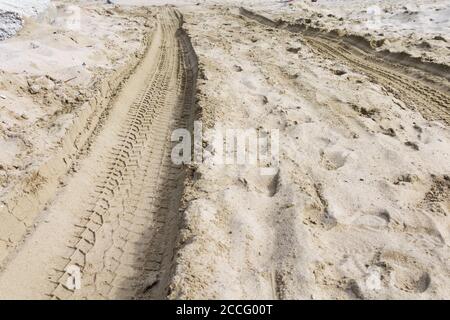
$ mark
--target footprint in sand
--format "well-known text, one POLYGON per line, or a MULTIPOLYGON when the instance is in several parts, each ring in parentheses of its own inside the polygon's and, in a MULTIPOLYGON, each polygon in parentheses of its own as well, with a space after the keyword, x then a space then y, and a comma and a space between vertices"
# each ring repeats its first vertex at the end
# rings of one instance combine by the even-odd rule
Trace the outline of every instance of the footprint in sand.
POLYGON ((344 166, 345 165, 350 154, 350 152, 346 150, 321 150, 320 153, 320 157, 322 166, 326 168, 328 170, 336 170, 344 166))
POLYGON ((280 178, 279 172, 274 175, 261 175, 259 170, 254 172, 248 172, 237 180, 242 184, 249 190, 253 190, 259 193, 265 194, 270 197, 274 197, 277 193, 279 188, 280 178))
POLYGON ((314 187, 316 193, 313 197, 314 201, 311 205, 305 208, 303 212, 303 223, 310 226, 322 228, 326 230, 329 230, 337 226, 338 223, 336 219, 329 211, 328 202, 323 193, 322 186, 319 184, 315 184, 314 187))
POLYGON ((372 213, 364 214, 356 218, 353 222, 353 224, 364 228, 376 230, 388 227, 389 223, 390 223, 391 219, 390 213, 386 210, 380 210, 372 213))
POLYGON ((450 215, 450 176, 445 175, 443 176, 432 176, 433 183, 431 187, 425 196, 422 202, 422 206, 430 211, 433 215, 438 216, 444 217, 450 215))
POLYGON ((419 262, 414 258, 405 254, 395 251, 386 251, 381 253, 379 258, 381 263, 385 264, 388 271, 389 269, 390 279, 393 286, 400 290, 411 293, 423 293, 430 287, 431 281, 431 276, 419 262))

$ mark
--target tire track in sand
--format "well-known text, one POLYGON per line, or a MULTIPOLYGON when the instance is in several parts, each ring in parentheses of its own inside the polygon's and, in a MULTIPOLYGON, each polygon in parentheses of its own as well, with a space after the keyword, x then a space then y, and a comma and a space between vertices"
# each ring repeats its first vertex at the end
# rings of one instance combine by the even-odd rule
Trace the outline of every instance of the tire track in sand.
POLYGON ((187 126, 186 121, 191 113, 193 85, 193 74, 186 71, 194 67, 190 58, 186 41, 180 34, 180 17, 177 12, 166 9, 161 12, 159 24, 162 34, 156 73, 150 78, 144 91, 133 104, 121 131, 119 143, 111 152, 110 165, 103 178, 98 182, 92 206, 87 215, 78 225, 79 235, 74 238, 73 251, 65 266, 75 265, 81 268, 84 281, 82 289, 74 292, 66 288, 67 272, 58 279, 56 289, 51 293, 52 297, 59 299, 76 298, 134 298, 141 297, 160 298, 165 296, 167 279, 170 275, 171 262, 176 234, 178 204, 182 190, 182 171, 171 163, 170 154, 170 134, 173 129, 187 126))
MULTIPOLYGON (((423 72, 407 66, 401 65, 401 61, 397 64, 392 63, 378 58, 375 54, 371 54, 343 41, 341 38, 314 29, 310 30, 305 26, 293 27, 288 24, 281 21, 275 21, 263 16, 245 9, 241 7, 240 14, 246 18, 254 20, 263 25, 289 31, 292 29, 299 30, 308 46, 321 55, 335 61, 339 61, 348 65, 353 69, 367 75, 385 88, 397 98, 405 103, 407 107, 418 111, 428 120, 434 120, 443 121, 446 125, 450 125, 450 98, 447 80, 441 77, 442 85, 438 86, 434 83, 429 83, 423 75, 423 72)), ((435 79, 440 78, 430 74, 435 79)))
POLYGON ((307 43, 319 53, 334 60, 339 60, 350 65, 351 68, 366 74, 385 87, 399 99, 407 104, 408 107, 415 107, 426 119, 433 120, 441 120, 450 126, 450 97, 446 94, 420 81, 398 73, 391 69, 383 62, 376 58, 363 54, 362 52, 358 54, 346 48, 341 44, 332 40, 320 37, 314 37, 306 36, 307 43))
MULTIPOLYGON (((55 250, 47 250, 49 265, 45 270, 24 275, 20 282, 35 281, 35 291, 45 291, 46 296, 55 299, 114 299, 165 298, 167 294, 167 285, 172 272, 174 248, 178 232, 178 210, 184 183, 184 170, 172 164, 170 134, 176 128, 188 128, 192 122, 197 68, 197 60, 189 39, 182 29, 182 16, 176 11, 165 6, 158 14, 158 23, 150 50, 140 70, 143 75, 132 86, 120 93, 122 103, 129 99, 129 110, 120 111, 124 106, 116 103, 113 112, 105 121, 105 128, 101 129, 91 147, 90 153, 75 171, 73 181, 68 183, 68 191, 56 197, 53 211, 63 214, 74 211, 75 225, 64 223, 67 229, 61 234, 69 234, 55 250), (69 276, 67 269, 75 265, 81 270, 81 288, 75 291, 67 286, 69 276), (92 178, 85 191, 73 186, 83 180, 77 170, 92 178), (79 208, 72 208, 74 203, 78 205, 84 192, 89 203, 79 203, 79 208), (40 289, 39 280, 45 288, 40 289)), ((0 292, 2 287, 9 289, 8 279, 22 277, 21 271, 14 271, 13 265, 0 281, 0 292)), ((34 263, 39 270, 45 262, 45 258, 39 258, 36 263, 29 254, 23 254, 21 264, 34 263)), ((32 238, 25 251, 39 251, 47 246, 32 238)), ((21 288, 7 296, 20 296, 26 288, 21 288)), ((37 239, 44 239, 48 231, 41 231, 37 239)), ((41 296, 45 293, 36 292, 34 296, 41 296)))

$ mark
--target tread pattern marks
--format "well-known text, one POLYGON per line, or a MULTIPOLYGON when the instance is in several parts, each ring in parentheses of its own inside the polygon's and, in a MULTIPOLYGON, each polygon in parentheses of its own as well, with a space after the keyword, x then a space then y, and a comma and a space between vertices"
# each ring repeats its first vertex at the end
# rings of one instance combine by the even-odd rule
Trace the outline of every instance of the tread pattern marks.
POLYGON ((349 64, 353 67, 367 74, 381 83, 396 96, 410 107, 418 108, 424 117, 431 120, 441 120, 450 126, 450 97, 443 93, 427 85, 423 82, 395 72, 384 66, 385 63, 376 58, 361 54, 361 58, 341 45, 333 40, 317 37, 306 37, 308 43, 320 53, 326 56, 343 61, 349 64))
POLYGON ((174 11, 164 7, 159 16, 159 26, 162 31, 162 39, 155 73, 149 76, 146 88, 136 100, 131 107, 119 135, 119 142, 110 154, 108 170, 99 178, 93 198, 91 208, 77 227, 77 232, 71 245, 72 253, 68 258, 64 258, 63 264, 55 283, 55 290, 49 295, 56 299, 101 299, 120 298, 125 299, 134 298, 159 281, 163 259, 166 249, 164 229, 169 218, 170 191, 177 186, 180 169, 172 165, 170 157, 170 132, 174 127, 183 125, 185 115, 180 108, 184 106, 179 103, 178 97, 183 96, 186 78, 184 61, 176 35, 180 25, 180 19, 174 11), (82 273, 82 286, 80 290, 73 291, 66 287, 66 282, 69 275, 63 270, 72 265, 79 266, 82 273))

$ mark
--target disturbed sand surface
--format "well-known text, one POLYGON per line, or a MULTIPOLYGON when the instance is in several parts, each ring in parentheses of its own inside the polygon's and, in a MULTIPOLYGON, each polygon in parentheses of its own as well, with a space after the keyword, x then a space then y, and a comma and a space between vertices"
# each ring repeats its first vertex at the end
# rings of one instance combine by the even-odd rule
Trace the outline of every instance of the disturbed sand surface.
POLYGON ((269 14, 275 19, 281 19, 293 22, 306 24, 312 27, 349 33, 368 37, 373 40, 378 51, 385 49, 396 52, 407 52, 426 61, 433 61, 450 64, 450 48, 449 44, 450 30, 450 21, 448 17, 450 13, 450 0, 420 0, 403 2, 384 0, 357 0, 343 1, 323 0, 318 2, 300 1, 294 1, 291 6, 285 6, 269 1, 262 1, 262 4, 254 5, 257 11, 269 14))
MULTIPOLYGON (((5 151, 0 157, 0 298, 124 299, 450 299, 450 143, 449 24, 441 16, 446 14, 448 0, 413 0, 403 7, 388 1, 351 1, 357 10, 343 8, 339 1, 293 2, 289 5, 274 1, 248 1, 244 10, 238 1, 170 1, 180 7, 137 7, 141 5, 159 5, 167 1, 133 0, 105 6, 102 1, 80 1, 82 28, 69 28, 64 19, 29 20, 17 36, 0 43, 0 147, 5 151), (214 138, 206 129, 255 129, 259 132, 279 130, 279 158, 273 175, 261 175, 260 167, 252 165, 221 165, 215 161, 216 148, 206 148, 202 163, 179 166, 171 162, 171 132, 179 127, 193 131, 193 120, 202 122, 205 131, 201 145, 211 145, 214 138), (77 290, 67 287, 70 270, 79 267, 83 285, 77 290), (373 24, 367 10, 378 6, 385 14, 373 24)), ((66 1, 57 1, 56 18, 71 14, 66 1)))
POLYGON ((398 78, 382 78, 375 67, 368 68, 360 64, 370 59, 348 53, 344 59, 333 41, 314 42, 318 37, 309 37, 268 26, 240 17, 237 10, 218 7, 212 10, 187 14, 187 27, 197 53, 204 78, 199 82, 200 106, 204 120, 234 128, 262 127, 280 129, 280 172, 272 179, 262 179, 254 168, 200 165, 187 195, 188 202, 176 274, 173 281, 172 298, 263 298, 268 299, 437 298, 449 296, 449 232, 450 142, 448 102, 421 114, 418 110, 433 106, 411 101, 415 91, 396 91, 398 78), (429 118, 429 111, 438 117, 429 118))
POLYGON ((278 128, 280 132, 280 165, 278 174, 271 179, 262 178, 254 167, 199 165, 186 194, 187 204, 176 273, 172 284, 171 298, 317 299, 448 298, 450 293, 449 272, 450 146, 448 90, 442 103, 435 106, 423 96, 413 101, 417 86, 406 89, 412 78, 405 78, 362 52, 345 52, 335 39, 308 36, 273 27, 242 17, 236 9, 217 7, 210 10, 186 14, 187 27, 199 58, 202 77, 198 87, 202 119, 210 124, 234 128, 278 128))

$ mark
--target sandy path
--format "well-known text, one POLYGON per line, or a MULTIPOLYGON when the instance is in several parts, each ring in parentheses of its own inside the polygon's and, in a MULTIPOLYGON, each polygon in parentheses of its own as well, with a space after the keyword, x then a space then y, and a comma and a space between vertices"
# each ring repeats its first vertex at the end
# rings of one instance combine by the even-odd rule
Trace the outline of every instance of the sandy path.
POLYGON ((104 116, 102 126, 96 129, 98 136, 93 138, 84 155, 74 166, 54 201, 49 205, 37 229, 26 241, 0 275, 0 298, 112 298, 163 297, 167 295, 167 279, 171 272, 173 249, 176 236, 178 204, 183 188, 183 172, 172 164, 170 158, 170 134, 173 129, 186 126, 192 112, 192 102, 196 63, 188 40, 180 29, 181 23, 179 14, 175 11, 163 8, 159 13, 157 29, 154 34, 151 45, 142 63, 121 90, 108 114, 104 116), (67 288, 68 269, 78 266, 82 274, 82 288, 73 292, 67 288))

